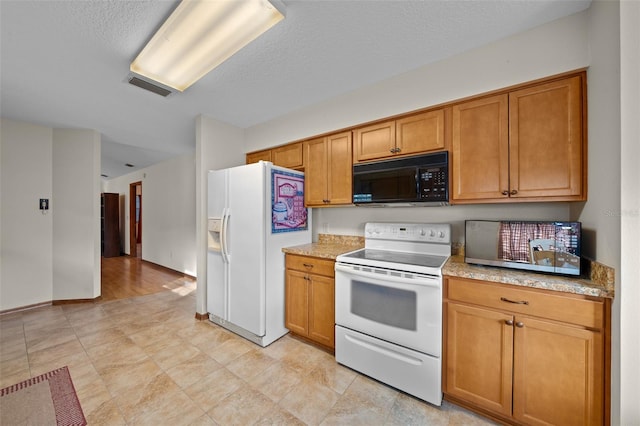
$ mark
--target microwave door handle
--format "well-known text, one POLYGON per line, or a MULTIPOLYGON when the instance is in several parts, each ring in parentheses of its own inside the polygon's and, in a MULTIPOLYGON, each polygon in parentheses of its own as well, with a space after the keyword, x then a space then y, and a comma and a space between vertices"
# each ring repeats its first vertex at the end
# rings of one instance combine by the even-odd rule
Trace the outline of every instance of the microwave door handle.
POLYGON ((408 278, 398 277, 391 275, 383 275, 354 269, 348 266, 336 263, 335 268, 336 271, 340 271, 351 275, 365 278, 382 279, 387 282, 392 282, 402 284, 417 284, 435 287, 440 287, 440 281, 439 277, 432 277, 421 275, 419 275, 415 278, 408 278))

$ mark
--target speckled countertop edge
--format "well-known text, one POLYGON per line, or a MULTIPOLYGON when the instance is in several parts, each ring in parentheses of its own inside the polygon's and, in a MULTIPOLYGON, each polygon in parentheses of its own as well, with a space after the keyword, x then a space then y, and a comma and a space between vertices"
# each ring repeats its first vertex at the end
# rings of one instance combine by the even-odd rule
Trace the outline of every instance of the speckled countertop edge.
POLYGON ((590 296, 612 298, 614 297, 614 287, 584 278, 576 278, 520 271, 488 266, 472 265, 464 262, 464 256, 456 255, 450 258, 442 270, 443 275, 481 280, 512 285, 590 296))
MULTIPOLYGON (((614 298, 614 269, 591 261, 590 279, 559 276, 494 267, 466 264, 464 260, 464 245, 453 245, 453 254, 442 269, 443 275, 482 280, 531 288, 542 289, 589 296, 614 298)), ((318 242, 283 248, 284 253, 335 260, 338 255, 359 249, 364 247, 364 237, 358 236, 323 234, 319 234, 318 242)))
POLYGON ((319 234, 318 242, 296 246, 283 248, 282 251, 287 254, 293 254, 321 258, 335 260, 338 255, 359 249, 364 247, 364 237, 344 235, 319 234))

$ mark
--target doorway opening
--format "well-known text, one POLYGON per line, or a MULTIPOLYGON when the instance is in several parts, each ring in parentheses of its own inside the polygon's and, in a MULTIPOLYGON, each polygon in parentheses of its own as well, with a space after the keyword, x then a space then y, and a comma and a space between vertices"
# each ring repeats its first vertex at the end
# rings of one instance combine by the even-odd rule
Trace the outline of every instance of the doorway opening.
POLYGON ((130 256, 135 257, 142 257, 142 182, 138 181, 130 184, 129 203, 129 232, 130 252, 130 256))

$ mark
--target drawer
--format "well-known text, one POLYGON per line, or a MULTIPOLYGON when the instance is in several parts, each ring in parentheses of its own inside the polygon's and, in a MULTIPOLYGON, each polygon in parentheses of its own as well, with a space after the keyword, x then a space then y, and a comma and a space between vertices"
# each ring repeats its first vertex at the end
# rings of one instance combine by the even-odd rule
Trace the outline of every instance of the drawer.
POLYGON ((335 262, 336 261, 305 256, 286 254, 286 268, 330 277, 334 277, 334 272, 335 262))
POLYGON ((524 314, 599 329, 604 328, 604 301, 600 299, 589 298, 585 296, 565 294, 557 292, 523 288, 510 285, 470 279, 451 277, 446 277, 446 297, 449 299, 496 309, 514 314, 524 314))

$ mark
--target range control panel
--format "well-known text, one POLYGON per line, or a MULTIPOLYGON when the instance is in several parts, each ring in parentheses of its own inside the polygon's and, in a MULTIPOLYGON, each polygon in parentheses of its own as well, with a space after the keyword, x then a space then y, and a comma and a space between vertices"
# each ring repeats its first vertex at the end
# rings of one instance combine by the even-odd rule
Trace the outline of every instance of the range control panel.
POLYGON ((451 224, 435 224, 413 223, 405 224, 372 222, 365 225, 365 239, 393 240, 404 241, 439 243, 449 244, 451 241, 451 224))

